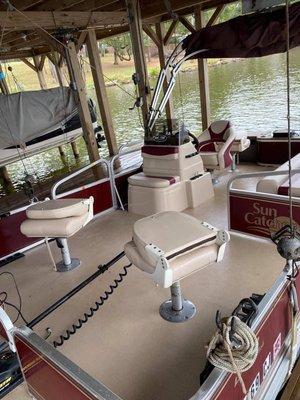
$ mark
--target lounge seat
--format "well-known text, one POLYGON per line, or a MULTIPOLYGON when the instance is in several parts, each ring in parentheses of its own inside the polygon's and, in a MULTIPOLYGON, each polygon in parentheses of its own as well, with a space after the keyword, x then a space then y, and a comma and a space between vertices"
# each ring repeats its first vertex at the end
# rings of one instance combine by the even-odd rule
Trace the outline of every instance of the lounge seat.
POLYGON ((133 240, 125 245, 125 253, 129 260, 137 267, 151 276, 155 282, 165 288, 171 287, 172 301, 164 302, 159 311, 164 318, 173 322, 181 322, 193 316, 196 310, 194 305, 190 302, 181 298, 179 281, 184 278, 214 263, 222 260, 226 245, 229 240, 229 234, 225 231, 221 231, 193 217, 180 212, 168 211, 141 219, 134 224, 133 233, 133 240))
MULTIPOLYGON (((257 192, 269 193, 274 194, 278 194, 279 190, 279 188, 283 185, 284 185, 287 180, 288 176, 287 174, 282 174, 284 175, 277 175, 273 176, 271 175, 261 179, 257 184, 256 189, 257 192)), ((299 169, 300 169, 300 154, 294 156, 291 161, 292 169, 292 170, 299 169)), ((275 171, 287 171, 288 169, 288 161, 277 168, 275 171)))

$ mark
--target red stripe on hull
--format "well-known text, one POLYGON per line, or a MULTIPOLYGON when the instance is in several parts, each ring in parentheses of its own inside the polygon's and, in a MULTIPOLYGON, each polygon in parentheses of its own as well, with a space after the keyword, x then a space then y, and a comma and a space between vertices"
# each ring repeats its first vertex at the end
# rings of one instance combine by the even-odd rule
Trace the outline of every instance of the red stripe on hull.
POLYGON ((38 400, 42 399, 43 400, 97 400, 97 397, 87 393, 85 389, 82 387, 56 365, 54 365, 51 361, 41 354, 22 338, 20 338, 16 332, 15 341, 23 372, 27 382, 30 391, 38 400))
MULTIPOLYGON (((247 371, 242 374, 247 391, 252 393, 251 399, 255 397, 256 392, 263 384, 264 380, 268 378, 268 374, 278 359, 279 355, 282 350, 282 346, 288 334, 291 327, 291 322, 288 287, 286 287, 277 300, 266 318, 262 323, 256 332, 259 342, 259 351, 258 356, 253 366, 247 371)), ((231 374, 229 378, 218 393, 212 398, 215 400, 242 400, 246 397, 242 392, 241 386, 238 381, 235 375, 231 374)), ((298 286, 300 283, 300 277, 298 277, 298 286)))
MULTIPOLYGON (((254 197, 236 194, 230 194, 230 229, 249 234, 270 238, 271 234, 276 232, 289 222, 289 207, 288 200, 269 200, 265 198, 254 198, 254 197)), ((293 204, 293 217, 295 222, 300 226, 300 205, 293 204)))

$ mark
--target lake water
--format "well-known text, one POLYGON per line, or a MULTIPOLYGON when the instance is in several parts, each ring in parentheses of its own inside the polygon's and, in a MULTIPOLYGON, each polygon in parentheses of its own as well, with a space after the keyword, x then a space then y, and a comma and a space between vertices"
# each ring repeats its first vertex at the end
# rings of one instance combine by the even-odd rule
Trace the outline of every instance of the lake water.
MULTIPOLYGON (((209 68, 211 107, 211 120, 222 119, 231 119, 237 131, 247 134, 256 134, 262 132, 270 132, 279 128, 286 128, 286 54, 269 56, 259 59, 240 60, 240 61, 217 65, 209 68)), ((201 118, 198 79, 196 71, 180 72, 180 86, 178 78, 174 93, 174 101, 175 117, 184 121, 188 128, 196 134, 201 132, 201 118)), ((141 138, 143 131, 137 109, 130 112, 129 108, 133 105, 133 99, 119 88, 115 86, 107 89, 113 119, 119 145, 141 138)), ((27 170, 31 173, 35 173, 40 181, 46 180, 50 177, 75 168, 88 162, 88 158, 83 140, 81 138, 78 142, 80 153, 80 161, 75 161, 69 145, 65 145, 66 157, 64 163, 60 157, 57 148, 25 160, 27 170)), ((298 129, 300 122, 300 49, 292 51, 290 63, 291 89, 291 106, 292 128, 298 129)), ((24 177, 24 170, 22 164, 18 162, 7 167, 12 178, 15 189, 20 187, 24 177)), ((131 83, 123 87, 133 94, 135 89, 131 83)), ((90 89, 89 95, 95 99, 95 93, 90 89)), ((101 153, 107 154, 105 143, 101 153)), ((0 196, 4 196, 4 191, 0 188, 0 196)), ((154 80, 152 86, 156 85, 154 80)))

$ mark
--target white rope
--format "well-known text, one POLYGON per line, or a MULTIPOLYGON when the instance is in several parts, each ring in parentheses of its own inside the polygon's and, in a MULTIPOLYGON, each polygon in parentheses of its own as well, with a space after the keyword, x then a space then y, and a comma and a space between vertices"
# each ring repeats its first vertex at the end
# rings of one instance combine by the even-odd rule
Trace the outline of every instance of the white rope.
POLYGON ((286 379, 287 381, 291 374, 297 358, 298 332, 298 327, 300 316, 297 295, 297 290, 295 280, 295 278, 291 278, 290 294, 289 299, 290 297, 290 302, 291 324, 291 335, 290 356, 288 373, 286 379))
POLYGON ((49 242, 49 238, 45 237, 45 241, 46 245, 51 261, 52 262, 54 271, 57 271, 57 267, 54 259, 53 254, 50 247, 49 242))
POLYGON ((208 346, 207 353, 207 359, 212 365, 219 368, 232 373, 236 373, 242 388, 244 394, 247 394, 246 388, 242 378, 241 373, 248 370, 254 363, 257 357, 259 348, 258 340, 255 334, 248 325, 243 322, 236 316, 232 316, 222 320, 222 331, 218 330, 212 338, 208 346), (234 336, 236 343, 230 340, 231 333, 234 333, 234 336), (230 332, 232 328, 232 322, 234 322, 234 332, 230 332))

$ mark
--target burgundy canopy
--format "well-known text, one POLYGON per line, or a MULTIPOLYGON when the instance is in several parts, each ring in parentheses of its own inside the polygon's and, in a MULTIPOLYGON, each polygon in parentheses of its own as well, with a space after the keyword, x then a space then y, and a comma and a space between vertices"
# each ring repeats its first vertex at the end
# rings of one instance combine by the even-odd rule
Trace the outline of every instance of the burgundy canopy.
MULTIPOLYGON (((193 57, 194 58, 240 58, 259 57, 286 51, 286 10, 284 6, 273 11, 244 15, 216 25, 203 28, 199 31, 193 33, 184 40, 183 46, 186 50, 186 55, 198 50, 204 49, 207 50, 193 57)), ((300 45, 300 2, 291 5, 289 9, 290 31, 290 49, 300 45)))

